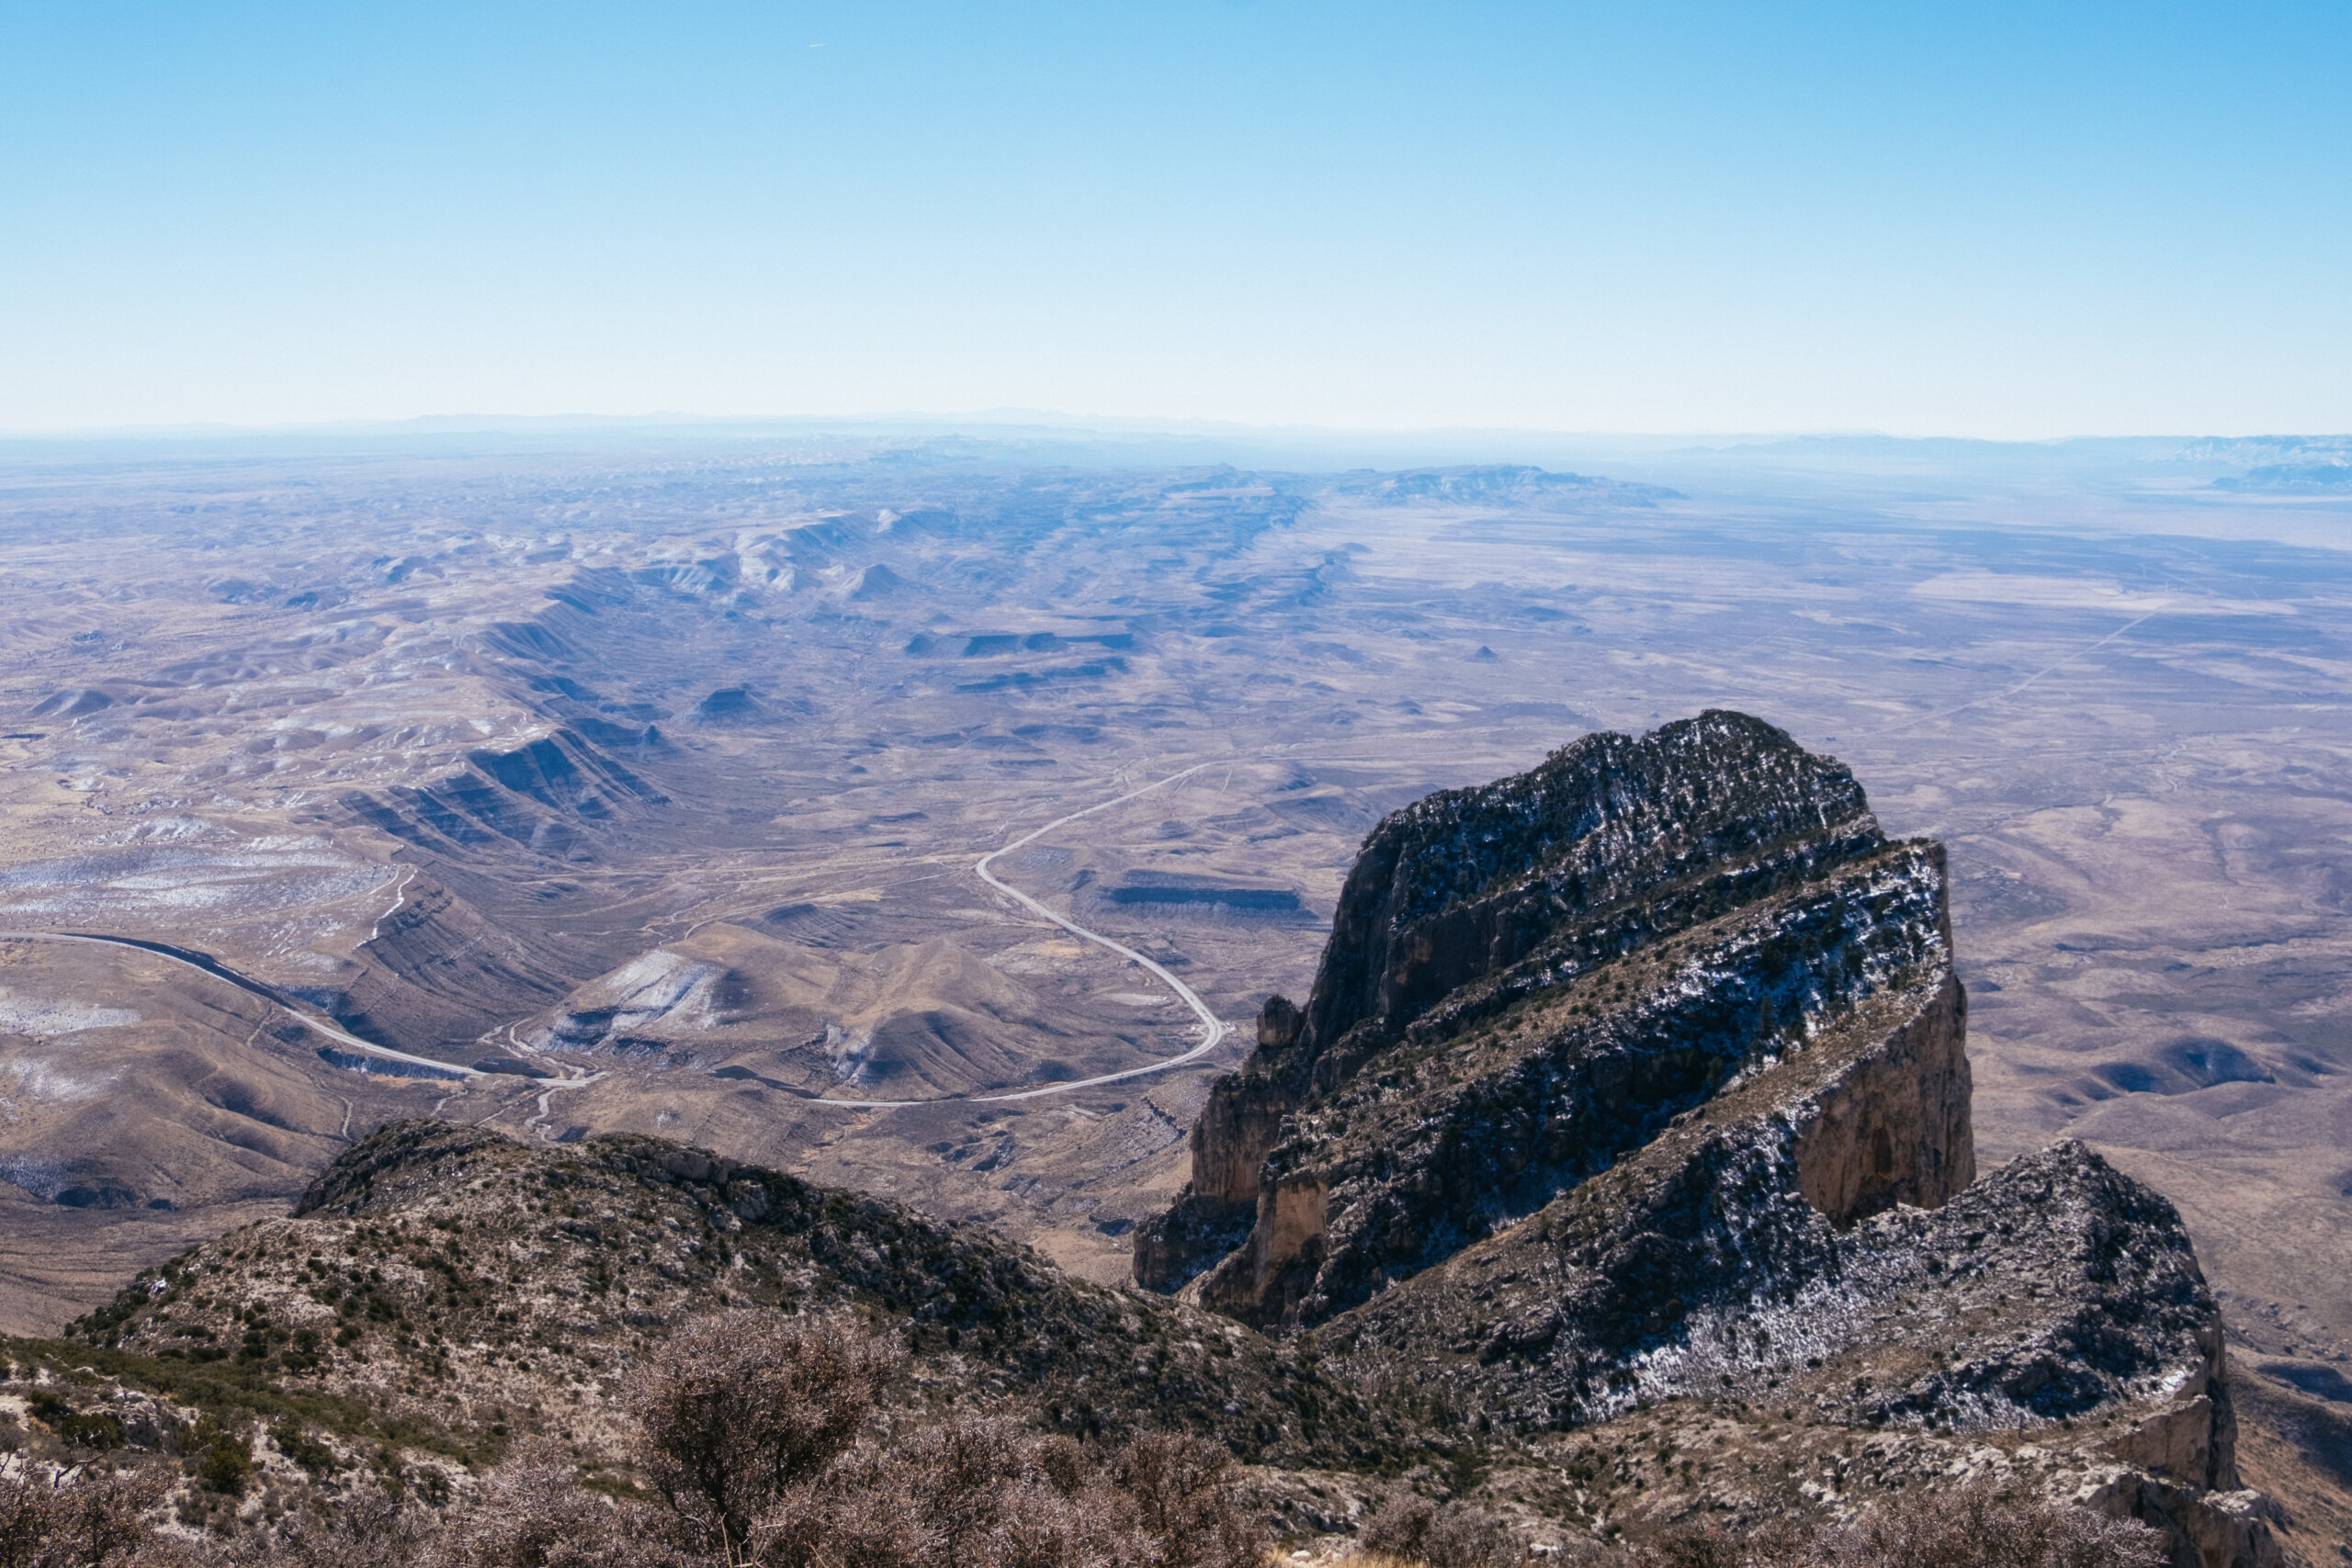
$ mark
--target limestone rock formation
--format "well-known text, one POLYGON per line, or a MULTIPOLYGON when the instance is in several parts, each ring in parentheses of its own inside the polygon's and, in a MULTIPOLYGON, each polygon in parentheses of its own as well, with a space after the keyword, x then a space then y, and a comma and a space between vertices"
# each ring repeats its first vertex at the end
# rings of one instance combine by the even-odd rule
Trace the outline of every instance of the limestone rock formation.
MULTIPOLYGON (((1940 849, 1887 842, 1850 773, 1745 715, 1712 712, 1643 738, 1591 736, 1520 778, 1429 797, 1379 825, 1348 879, 1307 1007, 1271 1000, 1245 1069, 1217 1084, 1193 1134, 1193 1181, 1172 1212, 1137 1235, 1138 1281, 1165 1292, 1215 1265, 1201 1299, 1251 1322, 1311 1322, 1352 1304, 1596 1173, 1755 1065, 1773 1059, 1897 980, 1950 974, 1940 849), (1206 1248, 1238 1228, 1245 1206, 1251 1221, 1247 1248, 1219 1258, 1206 1248)), ((1922 1106, 1907 1122, 1848 1128, 1870 1170, 1828 1174, 1844 1111, 1827 1117, 1814 1160, 1826 1195, 1850 1211, 1939 1199, 1973 1177, 1957 983, 1927 985, 1919 1006, 1951 1015, 1939 1107, 1922 1106)))
MULTIPOLYGON (((1963 989, 1955 975, 1942 847, 1883 835, 1850 773, 1753 717, 1713 711, 1642 737, 1590 736, 1521 776, 1430 797, 1379 824, 1349 877, 1307 1004, 1270 999, 1249 1062, 1216 1085, 1192 1134, 1193 1183, 1136 1241, 1137 1282, 1309 1345, 1358 1384, 1517 1434, 1577 1431, 1664 1410, 1743 1411, 1758 1401, 1821 1427, 1896 1433, 1917 1458, 1954 1438, 2097 1430, 2092 1459, 2037 1447, 2040 1483, 2167 1529, 2184 1562, 2250 1565, 2276 1560, 2260 1498, 2239 1491, 2218 1310, 2173 1207, 2077 1144, 2063 1144, 1976 1179, 1963 989)), ((1710 1506, 1690 1468, 1659 1476, 1653 1510, 1710 1506)))

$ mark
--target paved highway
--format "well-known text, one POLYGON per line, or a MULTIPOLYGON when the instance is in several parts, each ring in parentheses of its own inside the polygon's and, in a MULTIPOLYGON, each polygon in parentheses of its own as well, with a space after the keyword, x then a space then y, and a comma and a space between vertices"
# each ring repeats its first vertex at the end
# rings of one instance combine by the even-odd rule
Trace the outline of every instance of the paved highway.
MULTIPOLYGON (((1143 1066, 1024 1090, 988 1095, 940 1097, 947 1100, 990 1103, 1023 1100, 1056 1095, 1167 1070, 1202 1058, 1220 1045, 1229 1028, 1199 995, 1159 963, 1116 940, 1077 924, 998 877, 990 868, 993 862, 1069 824, 1126 803, 1218 764, 1202 763, 1055 819, 977 860, 973 870, 983 882, 1051 924, 1116 954, 1155 976, 1192 1010, 1199 1021, 1201 1039, 1185 1052, 1143 1066)), ((277 988, 238 972, 210 955, 151 941, 93 933, 5 931, 0 940, 86 942, 121 947, 156 955, 247 991, 282 1010, 308 1028, 350 1051, 425 1070, 432 1076, 459 1080, 486 1077, 479 1069, 401 1052, 367 1041, 308 1011, 277 988)), ((883 1110, 939 1101, 935 1100, 872 1100, 821 1098, 806 1102, 845 1109, 883 1110)), ((548 1094, 558 1089, 585 1088, 605 1075, 599 1074, 542 1085, 537 1121, 548 1115, 548 1094)))
POLYGON ((152 941, 93 933, 38 931, 0 931, 0 940, 81 942, 122 947, 161 957, 243 989, 279 1008, 306 1027, 345 1048, 372 1057, 428 1069, 431 1076, 453 1078, 470 1078, 485 1076, 474 1068, 405 1053, 365 1040, 307 1011, 277 988, 235 971, 211 955, 152 941))
MULTIPOLYGON (((957 1101, 991 1103, 1038 1099, 1159 1072, 1199 1059, 1216 1048, 1229 1028, 1193 989, 1156 961, 1114 939, 1074 923, 998 877, 990 869, 991 863, 1069 823, 1121 805, 1218 764, 1203 762, 1115 797, 1059 818, 979 858, 973 869, 983 882, 1062 930, 1109 951, 1150 972, 1191 1009, 1201 1023, 1202 1040, 1184 1053, 1143 1066, 1012 1093, 942 1097, 957 1101)), ((823 1098, 810 1103, 854 1109, 891 1109, 936 1100, 855 1100, 823 1098)))

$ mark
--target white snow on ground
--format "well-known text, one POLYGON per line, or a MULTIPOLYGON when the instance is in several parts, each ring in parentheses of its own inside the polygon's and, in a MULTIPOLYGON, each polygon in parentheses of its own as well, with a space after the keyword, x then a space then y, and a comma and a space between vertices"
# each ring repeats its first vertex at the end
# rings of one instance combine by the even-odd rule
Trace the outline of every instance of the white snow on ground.
POLYGON ((828 1023, 824 1049, 838 1080, 844 1083, 863 1084, 868 1081, 867 1072, 874 1043, 871 1030, 850 1032, 837 1023, 828 1023))
POLYGON ((565 1012, 553 1025, 532 1033, 527 1043, 537 1050, 588 1048, 663 1020, 706 1029, 717 1021, 712 991, 723 969, 656 948, 582 987, 567 1000, 565 1012))
POLYGON ((684 1009, 695 1023, 707 1024, 711 1010, 709 989, 722 973, 717 966, 691 960, 659 948, 633 960, 594 983, 589 990, 598 993, 601 1003, 616 1007, 615 1027, 632 1028, 684 1009))
POLYGON ((0 1180, 15 1185, 45 1201, 51 1201, 72 1181, 71 1167, 60 1161, 25 1154, 0 1155, 0 1180))
POLYGON ((0 869, 0 912, 21 923, 104 922, 112 917, 141 911, 206 909, 236 918, 263 915, 371 892, 394 878, 395 871, 334 853, 319 840, 280 836, 237 850, 214 851, 147 845, 70 856, 0 869))
POLYGON ((89 1030, 122 1027, 140 1022, 141 1015, 133 1010, 94 1006, 79 1002, 49 1000, 23 995, 0 987, 0 1033, 44 1036, 70 1033, 89 1030))
POLYGON ((199 819, 182 815, 153 819, 119 834, 107 834, 101 842, 152 843, 189 840, 221 834, 224 830, 199 819))
POLYGON ((0 1065, 0 1082, 6 1082, 10 1092, 2 1099, 22 1098, 39 1101, 60 1102, 89 1099, 107 1089, 119 1075, 78 1076, 60 1069, 54 1063, 40 1058, 20 1058, 0 1065))

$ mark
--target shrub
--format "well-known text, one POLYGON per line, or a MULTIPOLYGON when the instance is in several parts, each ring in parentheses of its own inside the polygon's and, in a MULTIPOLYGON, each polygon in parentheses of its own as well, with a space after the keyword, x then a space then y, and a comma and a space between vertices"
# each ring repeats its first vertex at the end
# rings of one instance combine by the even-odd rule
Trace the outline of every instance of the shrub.
POLYGON ((1455 1501, 1441 1506, 1406 1493, 1390 1499, 1367 1520, 1359 1536, 1360 1551, 1423 1562, 1430 1568, 1496 1568, 1522 1562, 1526 1553, 1502 1523, 1482 1510, 1455 1501))
POLYGON ((698 1546, 729 1559, 748 1538, 753 1522, 851 1445, 899 1363, 895 1346, 832 1324, 739 1314, 706 1319, 674 1335, 665 1352, 639 1380, 630 1403, 641 1431, 642 1460, 649 1478, 698 1546))
MULTIPOLYGON (((569 1457, 552 1441, 535 1439, 516 1445, 476 1502, 455 1519, 437 1539, 435 1568, 671 1568, 695 1561, 672 1544, 670 1522, 644 1506, 610 1499, 581 1485, 569 1457)), ((329 1561, 319 1568, 338 1568, 329 1561)))
POLYGON ((1868 1510, 1849 1525, 1815 1531, 1781 1520, 1735 1535, 1696 1525, 1668 1531, 1634 1551, 1636 1568, 2162 1568, 2167 1561, 2161 1535, 2144 1526, 2042 1500, 2004 1496, 1989 1484, 1978 1483, 1868 1510))
POLYGON ((167 1491, 163 1476, 151 1469, 132 1472, 76 1472, 59 1478, 22 1470, 0 1474, 0 1568, 106 1568, 130 1562, 134 1557, 155 1555, 156 1540, 143 1515, 160 1504, 167 1491))
POLYGON ((60 1439, 69 1445, 103 1450, 123 1446, 124 1433, 119 1419, 108 1412, 78 1412, 60 1395, 49 1390, 39 1390, 28 1396, 28 1411, 49 1427, 60 1439))
POLYGON ((239 1542, 229 1553, 225 1568, 410 1568, 439 1562, 430 1515, 372 1483, 361 1482, 337 1496, 331 1510, 307 1515, 288 1515, 273 1532, 239 1542))
POLYGON ((2162 1568, 2167 1560, 2161 1535, 2144 1526, 2036 1499, 2006 1499, 1990 1485, 1980 1483, 1870 1512, 1847 1529, 1822 1538, 1816 1558, 1828 1568, 2162 1568))
POLYGON ((1803 1563, 1811 1537, 1806 1532, 1780 1529, 1735 1537, 1719 1528, 1688 1525, 1666 1531, 1633 1553, 1637 1568, 1766 1568, 1770 1565, 1803 1563))
POLYGON ((200 1416, 192 1427, 183 1428, 177 1445, 181 1453, 190 1455, 188 1468, 205 1490, 233 1498, 242 1496, 257 1467, 252 1454, 251 1438, 243 1432, 220 1425, 209 1415, 200 1416))
POLYGON ((338 1466, 337 1456, 330 1447, 318 1439, 298 1420, 290 1416, 282 1416, 269 1428, 272 1440, 286 1458, 314 1477, 323 1477, 332 1473, 338 1466))
POLYGON ((1222 1450, 1197 1438, 1147 1435, 1101 1457, 1063 1437, 1029 1437, 1006 1423, 967 1418, 916 1431, 896 1444, 860 1442, 820 1475, 788 1492, 756 1523, 745 1560, 770 1568, 1091 1568, 1093 1564, 1188 1568, 1260 1568, 1266 1547, 1261 1529, 1233 1505, 1226 1479, 1231 1461, 1222 1450))
MULTIPOLYGON (((627 1515, 639 1540, 666 1534, 669 1552, 761 1568, 1074 1568, 1095 1564, 1149 1564, 1153 1568, 1259 1568, 1265 1546, 1261 1530, 1231 1502, 1229 1454, 1204 1439, 1147 1433, 1103 1455, 1061 1437, 1033 1437, 1002 1421, 966 1418, 910 1427, 886 1439, 865 1431, 871 1410, 899 1362, 896 1345, 833 1323, 733 1315, 695 1325, 679 1334, 636 1390, 642 1466, 666 1507, 627 1515)), ((470 1560, 466 1568, 556 1568, 557 1559, 470 1560)))

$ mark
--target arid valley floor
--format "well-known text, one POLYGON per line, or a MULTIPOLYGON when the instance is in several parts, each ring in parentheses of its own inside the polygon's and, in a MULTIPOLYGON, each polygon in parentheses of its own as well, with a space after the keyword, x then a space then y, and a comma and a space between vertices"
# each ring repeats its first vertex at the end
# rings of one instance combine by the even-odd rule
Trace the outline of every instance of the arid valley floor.
POLYGON ((1133 1229, 1184 1181, 1183 1134, 1269 991, 1304 989, 1357 843, 1384 812, 1439 787, 1486 782, 1596 728, 1637 730, 1713 705, 1756 713, 1851 766, 1889 831, 1948 842, 1984 1166, 2073 1134, 2180 1205, 2250 1374, 2246 1471, 2343 1490, 2352 1461, 2352 501, 2342 456, 2267 443, 2092 443, 2030 448, 1861 441, 1611 453, 1583 481, 1532 470, 1109 466, 1090 447, 740 433, 586 438, 382 438, 334 446, 23 444, 0 458, 0 1328, 50 1333, 146 1264, 286 1204, 339 1149, 389 1118, 430 1113, 548 1141, 634 1129, 991 1224, 1090 1279, 1125 1278, 1133 1229), (1234 1032, 1187 1065, 1084 1086, 1193 1049, 1201 1026, 1142 958, 1182 979, 1234 1032), (1112 801, 994 859, 990 873, 1069 923, 1057 926, 981 878, 978 862, 1051 822, 1112 801))

